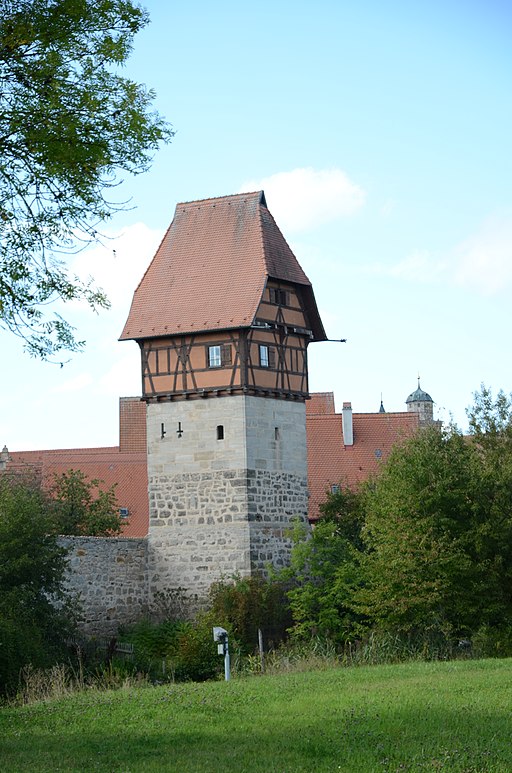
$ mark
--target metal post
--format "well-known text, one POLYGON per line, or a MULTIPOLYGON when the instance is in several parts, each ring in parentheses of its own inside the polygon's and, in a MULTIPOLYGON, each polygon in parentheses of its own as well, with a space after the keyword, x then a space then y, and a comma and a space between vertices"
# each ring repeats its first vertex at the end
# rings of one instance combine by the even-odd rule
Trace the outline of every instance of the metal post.
POLYGON ((230 681, 230 659, 228 638, 226 634, 224 645, 224 652, 225 654, 224 659, 225 677, 225 681, 230 681))

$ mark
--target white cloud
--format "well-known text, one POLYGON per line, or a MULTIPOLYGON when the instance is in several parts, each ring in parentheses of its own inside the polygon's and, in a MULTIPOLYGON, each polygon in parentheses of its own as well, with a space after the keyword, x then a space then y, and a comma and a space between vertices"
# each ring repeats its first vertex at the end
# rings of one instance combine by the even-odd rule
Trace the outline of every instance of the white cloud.
POLYGON ((270 210, 283 231, 304 231, 334 220, 352 215, 363 206, 365 199, 365 191, 350 180, 346 173, 339 169, 317 170, 310 168, 301 168, 286 172, 278 173, 264 179, 245 181, 239 192, 253 191, 263 189, 270 210))
POLYGON ((90 247, 78 255, 70 268, 83 279, 93 276, 94 285, 104 289, 113 307, 126 309, 133 296, 134 291, 150 262, 163 236, 163 231, 150 229, 143 223, 136 223, 127 227, 123 231, 107 232, 102 245, 90 247))
POLYGON ((405 258, 391 265, 379 263, 362 267, 363 273, 392 277, 402 280, 420 283, 439 282, 471 288, 484 295, 492 295, 509 289, 512 285, 512 215, 496 215, 484 221, 476 232, 458 245, 446 250, 442 257, 437 257, 428 250, 415 250, 405 258))
POLYGON ((478 231, 454 249, 454 277, 457 284, 473 287, 488 295, 492 295, 509 288, 512 284, 512 215, 493 216, 484 221, 478 231))

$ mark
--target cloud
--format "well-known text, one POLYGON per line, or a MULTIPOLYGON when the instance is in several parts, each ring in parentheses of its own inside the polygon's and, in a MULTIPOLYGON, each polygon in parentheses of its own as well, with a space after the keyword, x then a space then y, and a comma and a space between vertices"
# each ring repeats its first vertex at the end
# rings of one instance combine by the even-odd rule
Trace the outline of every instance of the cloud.
POLYGON ((447 249, 442 256, 438 257, 428 250, 415 250, 403 259, 391 265, 379 263, 362 267, 362 271, 367 274, 391 277, 409 282, 424 283, 442 282, 446 284, 471 288, 484 295, 494 295, 507 290, 512 286, 512 214, 510 215, 496 215, 485 220, 474 234, 455 246, 447 249))
POLYGON ((334 220, 352 215, 363 206, 365 199, 365 191, 350 180, 346 173, 339 169, 317 170, 310 168, 299 168, 288 172, 278 173, 264 179, 247 181, 240 187, 240 192, 264 189, 269 208, 277 222, 284 231, 305 231, 334 220))
POLYGON ((494 295, 512 286, 512 214, 493 216, 484 221, 478 231, 454 249, 454 278, 457 284, 475 288, 487 295, 494 295))
POLYGON ((163 231, 151 229, 143 223, 135 223, 120 231, 106 232, 102 245, 93 246, 80 253, 73 262, 71 270, 85 280, 89 277, 93 277, 93 284, 104 289, 113 307, 126 309, 131 301, 134 291, 154 255, 163 235, 163 231))

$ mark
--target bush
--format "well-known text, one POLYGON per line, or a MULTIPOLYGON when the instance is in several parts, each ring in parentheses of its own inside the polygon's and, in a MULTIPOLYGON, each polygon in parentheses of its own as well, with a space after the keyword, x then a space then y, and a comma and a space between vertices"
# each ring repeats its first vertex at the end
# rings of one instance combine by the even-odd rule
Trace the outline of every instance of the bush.
POLYGON ((243 653, 247 654, 252 653, 258 648, 258 629, 262 631, 266 648, 271 650, 287 638, 287 630, 293 622, 286 594, 286 584, 278 579, 266 579, 257 575, 248 577, 235 576, 230 580, 217 581, 210 589, 210 612, 215 625, 231 628, 238 641, 243 653))
MULTIPOLYGON (((213 640, 213 619, 211 613, 203 613, 193 621, 178 622, 169 620, 159 623, 154 623, 144 620, 122 633, 123 640, 134 644, 134 664, 137 670, 145 673, 154 681, 203 681, 216 678, 223 672, 223 658, 217 654, 217 647, 213 640)), ((230 635, 230 648, 236 651, 237 643, 230 635)))

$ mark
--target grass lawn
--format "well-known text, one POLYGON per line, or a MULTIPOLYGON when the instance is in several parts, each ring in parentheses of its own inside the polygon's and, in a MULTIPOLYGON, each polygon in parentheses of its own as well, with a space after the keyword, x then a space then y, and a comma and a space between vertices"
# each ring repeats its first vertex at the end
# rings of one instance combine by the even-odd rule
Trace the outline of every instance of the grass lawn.
POLYGON ((84 693, 53 702, 0 710, 0 769, 5 773, 28 771, 99 771, 121 773, 141 771, 276 772, 282 773, 358 771, 512 771, 512 660, 487 660, 338 669, 209 683, 84 693))

